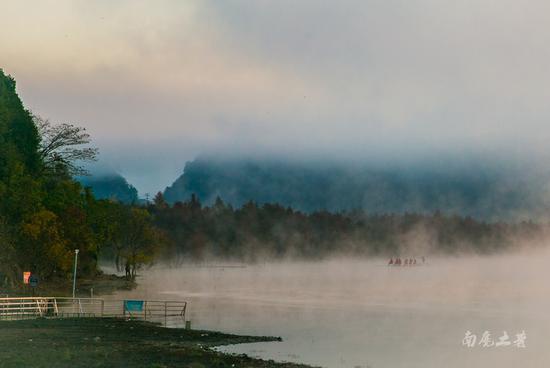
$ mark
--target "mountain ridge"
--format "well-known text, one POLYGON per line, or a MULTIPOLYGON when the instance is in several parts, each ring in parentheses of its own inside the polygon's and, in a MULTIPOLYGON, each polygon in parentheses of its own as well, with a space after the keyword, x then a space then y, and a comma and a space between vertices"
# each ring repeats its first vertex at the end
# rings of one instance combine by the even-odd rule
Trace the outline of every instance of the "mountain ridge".
POLYGON ((547 173, 520 167, 502 167, 490 164, 463 165, 459 167, 431 166, 422 167, 376 166, 365 164, 328 163, 240 158, 224 159, 213 157, 200 157, 186 163, 183 174, 164 190, 164 198, 170 203, 188 200, 193 193, 205 205, 212 205, 218 196, 233 206, 239 207, 251 200, 260 204, 277 203, 307 212, 322 210, 334 212, 359 209, 372 213, 401 213, 410 212, 429 213, 442 210, 446 213, 470 216, 487 220, 522 220, 545 217, 550 210, 546 190, 550 177, 547 173))

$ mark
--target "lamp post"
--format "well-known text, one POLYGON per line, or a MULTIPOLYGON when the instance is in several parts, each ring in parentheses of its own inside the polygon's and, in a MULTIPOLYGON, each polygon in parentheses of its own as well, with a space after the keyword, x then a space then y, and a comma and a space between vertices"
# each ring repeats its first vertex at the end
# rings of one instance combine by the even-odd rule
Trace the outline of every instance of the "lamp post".
POLYGON ((75 249, 75 259, 74 263, 73 282, 73 288, 72 293, 73 299, 75 298, 76 284, 76 279, 77 265, 79 249, 75 249))

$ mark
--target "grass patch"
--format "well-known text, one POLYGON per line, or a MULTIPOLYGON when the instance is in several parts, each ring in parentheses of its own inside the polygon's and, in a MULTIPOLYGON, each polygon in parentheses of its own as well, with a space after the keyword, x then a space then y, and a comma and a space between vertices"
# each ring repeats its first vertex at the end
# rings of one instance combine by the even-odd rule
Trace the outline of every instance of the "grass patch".
MULTIPOLYGON (((76 297, 90 297, 92 288, 93 288, 95 297, 101 297, 101 295, 111 294, 119 290, 131 290, 137 286, 135 280, 129 280, 121 276, 99 273, 93 277, 85 277, 77 279, 76 297)), ((2 288, 0 295, 8 294, 10 297, 27 296, 35 295, 38 296, 72 296, 72 279, 55 278, 50 280, 41 280, 38 285, 34 290, 28 285, 21 284, 14 288, 2 288)))

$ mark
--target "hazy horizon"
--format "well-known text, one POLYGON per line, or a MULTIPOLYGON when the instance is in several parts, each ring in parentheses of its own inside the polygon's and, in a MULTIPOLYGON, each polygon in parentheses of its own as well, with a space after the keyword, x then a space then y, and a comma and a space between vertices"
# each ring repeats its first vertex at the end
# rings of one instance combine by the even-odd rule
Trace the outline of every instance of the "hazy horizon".
POLYGON ((546 143, 550 137, 549 79, 550 57, 547 46, 550 5, 540 0, 524 3, 488 0, 459 2, 426 0, 356 1, 331 2, 201 1, 62 1, 25 2, 7 1, 2 2, 3 23, 11 31, 0 34, 0 67, 17 79, 18 91, 28 109, 55 122, 74 122, 87 128, 101 152, 99 165, 106 165, 121 173, 143 193, 161 190, 181 174, 185 162, 205 152, 241 152, 253 156, 261 152, 277 155, 329 158, 375 159, 389 156, 397 162, 441 156, 461 159, 466 153, 475 160, 490 156, 503 160, 548 163, 546 143))

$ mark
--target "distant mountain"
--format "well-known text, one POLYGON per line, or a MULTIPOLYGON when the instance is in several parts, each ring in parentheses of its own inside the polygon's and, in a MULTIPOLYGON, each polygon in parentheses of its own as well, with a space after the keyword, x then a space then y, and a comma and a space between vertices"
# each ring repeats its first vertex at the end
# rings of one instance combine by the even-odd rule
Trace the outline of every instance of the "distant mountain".
POLYGON ((547 194, 550 181, 550 175, 531 169, 525 169, 520 165, 513 167, 504 165, 472 163, 459 165, 445 164, 402 166, 336 163, 304 162, 281 160, 224 159, 201 157, 186 164, 182 175, 170 186, 165 189, 164 196, 169 203, 188 200, 193 193, 206 205, 212 204, 217 196, 234 206, 241 206, 250 200, 263 204, 275 202, 307 212, 318 210, 340 211, 344 210, 363 209, 371 213, 396 213, 413 212, 430 213, 438 210, 450 214, 467 215, 487 220, 545 218, 550 212, 550 198, 547 194))
POLYGON ((96 198, 103 199, 113 199, 123 203, 138 203, 139 199, 137 189, 126 181, 126 179, 120 175, 115 173, 110 173, 108 174, 102 174, 83 177, 79 177, 78 180, 83 185, 87 187, 91 187, 96 198))

